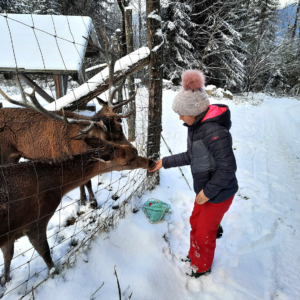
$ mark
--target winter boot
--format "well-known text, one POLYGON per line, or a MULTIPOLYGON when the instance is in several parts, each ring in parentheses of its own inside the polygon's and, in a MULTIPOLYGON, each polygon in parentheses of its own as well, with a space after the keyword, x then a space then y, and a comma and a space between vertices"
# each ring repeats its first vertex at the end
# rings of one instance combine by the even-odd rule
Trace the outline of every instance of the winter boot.
POLYGON ((216 238, 218 239, 222 237, 223 233, 223 229, 221 225, 222 224, 218 225, 218 229, 216 238))
POLYGON ((210 274, 211 272, 211 267, 210 269, 206 271, 201 273, 196 272, 195 273, 193 269, 191 269, 191 273, 190 274, 186 273, 187 275, 193 278, 199 278, 201 276, 205 275, 205 276, 210 274))
POLYGON ((189 262, 190 264, 191 260, 189 256, 186 256, 186 258, 181 258, 181 261, 184 262, 189 262))

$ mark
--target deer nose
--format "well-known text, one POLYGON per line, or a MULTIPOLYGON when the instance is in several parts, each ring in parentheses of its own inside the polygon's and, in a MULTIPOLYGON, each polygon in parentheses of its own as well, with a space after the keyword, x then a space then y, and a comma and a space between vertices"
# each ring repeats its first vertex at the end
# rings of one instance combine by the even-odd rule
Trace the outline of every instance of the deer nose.
POLYGON ((149 161, 149 165, 150 169, 153 169, 154 168, 156 164, 155 161, 154 161, 150 159, 149 161))

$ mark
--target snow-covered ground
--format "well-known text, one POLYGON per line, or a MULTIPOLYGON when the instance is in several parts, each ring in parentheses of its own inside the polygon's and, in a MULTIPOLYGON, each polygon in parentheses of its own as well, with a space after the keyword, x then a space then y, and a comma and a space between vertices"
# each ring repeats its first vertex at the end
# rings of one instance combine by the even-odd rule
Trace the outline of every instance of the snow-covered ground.
MULTIPOLYGON (((300 126, 300 101, 286 98, 272 98, 262 95, 256 95, 250 104, 241 99, 232 101, 211 99, 211 103, 223 103, 230 106, 233 125, 231 130, 238 167, 237 176, 240 188, 230 209, 222 221, 224 235, 217 243, 216 252, 211 274, 199 279, 187 278, 188 265, 179 260, 186 256, 189 248, 189 217, 191 213, 195 196, 194 192, 190 191, 178 169, 160 170, 161 184, 154 190, 145 194, 137 201, 140 205, 150 198, 156 198, 171 204, 173 212, 164 222, 154 225, 149 223, 141 210, 134 214, 129 212, 126 218, 120 220, 116 228, 107 233, 98 234, 91 244, 90 248, 78 255, 74 265, 44 283, 34 293, 35 299, 118 299, 118 291, 116 278, 113 273, 116 266, 122 292, 122 299, 136 299, 140 300, 209 299, 227 300, 238 299, 270 299, 295 300, 300 299, 300 223, 300 198, 298 191, 300 184, 300 139, 298 135, 300 126), (103 286, 97 291, 104 281, 103 286)), ((176 93, 166 89, 163 100, 163 134, 174 154, 186 150, 186 129, 171 108, 172 101, 176 93)), ((22 295, 23 290, 19 288, 2 299, 16 299, 22 295)), ((192 183, 192 177, 188 166, 182 168, 188 180, 192 183)), ((168 155, 168 149, 162 143, 161 148, 162 157, 168 155)), ((26 299, 33 299, 31 294, 26 299)))

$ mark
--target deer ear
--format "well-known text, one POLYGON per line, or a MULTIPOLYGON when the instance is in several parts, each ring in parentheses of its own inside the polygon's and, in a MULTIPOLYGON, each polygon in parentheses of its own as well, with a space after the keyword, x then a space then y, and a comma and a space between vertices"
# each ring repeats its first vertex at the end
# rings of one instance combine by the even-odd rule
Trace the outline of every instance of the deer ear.
POLYGON ((106 143, 105 141, 98 138, 87 138, 85 139, 84 140, 84 141, 89 147, 96 148, 102 147, 106 143))
POLYGON ((86 138, 88 134, 84 133, 79 133, 79 134, 71 138, 73 140, 85 140, 85 138, 86 138))

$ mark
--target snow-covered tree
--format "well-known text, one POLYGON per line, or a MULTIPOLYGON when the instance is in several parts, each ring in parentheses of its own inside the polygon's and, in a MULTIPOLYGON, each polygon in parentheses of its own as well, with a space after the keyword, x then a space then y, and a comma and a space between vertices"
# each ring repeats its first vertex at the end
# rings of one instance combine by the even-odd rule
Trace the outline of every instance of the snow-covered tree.
POLYGON ((277 24, 277 20, 279 1, 277 0, 252 0, 249 6, 249 17, 244 30, 243 39, 247 47, 247 57, 245 65, 245 71, 246 75, 245 88, 248 91, 253 90, 257 91, 264 90, 269 81, 271 76, 277 73, 276 77, 279 78, 280 71, 278 69, 278 64, 275 59, 281 48, 277 37, 278 29, 277 24))
POLYGON ((266 88, 267 91, 284 94, 299 95, 300 93, 300 40, 298 24, 300 5, 300 0, 299 2, 288 6, 280 11, 281 24, 280 29, 280 37, 282 46, 276 57, 274 59, 276 62, 276 71, 270 78, 266 88))
POLYGON ((16 10, 15 6, 12 0, 0 0, 0 12, 3 13, 7 12, 8 13, 15 12, 16 10))
POLYGON ((189 32, 192 38, 192 44, 195 49, 195 57, 201 63, 201 68, 205 73, 209 83, 215 84, 218 86, 226 85, 231 88, 239 88, 243 82, 243 63, 245 59, 244 55, 245 47, 241 40, 241 35, 235 28, 238 24, 239 17, 239 12, 241 1, 235 0, 216 1, 210 0, 195 2, 191 16, 192 21, 198 25, 193 32, 189 32))
POLYGON ((20 1, 12 0, 0 0, 0 12, 3 13, 29 13, 28 6, 27 4, 28 0, 18 0, 20 1))
POLYGON ((196 25, 190 20, 191 6, 186 3, 186 1, 172 0, 162 2, 162 7, 161 14, 163 23, 162 26, 163 35, 165 40, 164 57, 164 77, 171 80, 174 84, 178 85, 180 81, 181 72, 189 68, 198 68, 198 63, 194 56, 194 48, 190 41, 190 37, 188 32, 195 30, 196 25))
POLYGON ((58 0, 23 0, 23 7, 27 9, 28 11, 28 13, 41 14, 45 15, 46 14, 50 14, 55 15, 60 14, 61 8, 61 6, 58 0))

